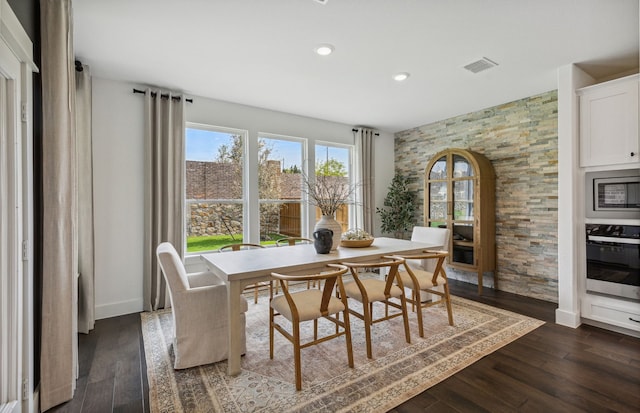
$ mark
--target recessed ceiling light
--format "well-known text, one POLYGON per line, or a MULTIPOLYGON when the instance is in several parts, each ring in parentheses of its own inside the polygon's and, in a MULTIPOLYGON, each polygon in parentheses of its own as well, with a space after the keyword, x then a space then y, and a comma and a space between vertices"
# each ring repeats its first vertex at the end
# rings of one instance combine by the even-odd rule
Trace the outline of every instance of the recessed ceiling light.
POLYGON ((330 54, 334 51, 334 46, 333 46, 329 44, 322 44, 315 47, 317 48, 314 49, 317 54, 322 56, 326 56, 330 54))
POLYGON ((406 80, 410 75, 409 73, 405 72, 399 72, 401 73, 394 74, 393 77, 394 80, 400 82, 406 80))

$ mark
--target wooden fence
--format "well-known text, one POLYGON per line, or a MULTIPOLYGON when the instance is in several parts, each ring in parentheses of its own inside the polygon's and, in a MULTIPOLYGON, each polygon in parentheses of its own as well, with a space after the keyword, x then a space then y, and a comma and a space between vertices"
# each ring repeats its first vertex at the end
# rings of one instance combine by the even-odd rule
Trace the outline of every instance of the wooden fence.
MULTIPOLYGON (((300 203, 282 203, 280 210, 280 232, 282 235, 293 236, 301 236, 301 218, 300 203)), ((341 226, 344 233, 348 228, 348 223, 349 219, 348 214, 348 205, 343 205, 336 213, 336 219, 341 226)), ((316 222, 321 218, 321 213, 318 207, 315 208, 316 222)))

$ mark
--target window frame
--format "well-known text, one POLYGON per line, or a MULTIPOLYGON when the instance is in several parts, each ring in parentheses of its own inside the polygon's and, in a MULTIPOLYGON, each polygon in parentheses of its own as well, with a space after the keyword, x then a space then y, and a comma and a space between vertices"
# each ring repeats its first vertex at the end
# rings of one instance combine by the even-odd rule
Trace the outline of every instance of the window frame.
MULTIPOLYGON (((285 141, 298 143, 301 145, 300 152, 301 165, 300 166, 302 172, 307 174, 306 169, 308 154, 309 139, 305 138, 265 132, 258 132, 257 135, 256 142, 258 142, 262 139, 267 139, 285 141)), ((301 191, 301 197, 299 202, 301 215, 300 222, 301 237, 310 238, 310 227, 307 225, 309 212, 308 201, 305 191, 301 191)), ((267 203, 278 203, 282 201, 281 199, 262 199, 258 193, 257 202, 259 211, 261 205, 267 203)), ((260 225, 260 218, 257 224, 260 225)))
MULTIPOLYGON (((322 146, 330 148, 339 148, 348 150, 347 163, 347 171, 349 180, 349 184, 355 187, 357 186, 356 179, 356 173, 355 168, 356 164, 355 159, 355 145, 353 144, 336 143, 322 140, 318 140, 314 142, 314 159, 312 172, 315 180, 316 161, 318 160, 317 146, 322 146)), ((348 205, 348 221, 347 225, 349 229, 356 228, 356 218, 360 207, 356 204, 358 196, 356 191, 352 194, 351 201, 348 205)), ((307 203, 309 209, 309 213, 312 218, 315 214, 311 214, 311 206, 307 203)))
POLYGON ((183 194, 183 209, 185 212, 185 220, 183 228, 185 243, 184 248, 185 256, 198 255, 217 251, 213 250, 187 252, 187 236, 188 232, 187 227, 190 214, 190 202, 187 198, 186 170, 187 164, 186 129, 193 129, 232 135, 240 135, 242 143, 242 166, 241 164, 242 176, 241 183, 242 187, 241 191, 242 197, 230 199, 208 199, 195 201, 210 203, 227 204, 242 204, 242 225, 243 239, 249 239, 248 233, 249 219, 248 215, 249 207, 248 187, 249 183, 247 162, 248 156, 249 134, 248 130, 193 122, 185 122, 185 147, 183 163, 184 177, 185 182, 184 186, 185 190, 183 194))

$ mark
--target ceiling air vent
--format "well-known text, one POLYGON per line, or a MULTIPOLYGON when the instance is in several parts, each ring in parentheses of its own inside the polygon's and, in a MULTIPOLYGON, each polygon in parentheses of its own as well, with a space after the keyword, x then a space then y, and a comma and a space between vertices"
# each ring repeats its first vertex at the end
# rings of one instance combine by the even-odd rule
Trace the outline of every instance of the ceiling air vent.
POLYGON ((481 59, 466 65, 463 67, 473 73, 478 73, 485 70, 489 69, 498 65, 499 64, 485 57, 481 59))

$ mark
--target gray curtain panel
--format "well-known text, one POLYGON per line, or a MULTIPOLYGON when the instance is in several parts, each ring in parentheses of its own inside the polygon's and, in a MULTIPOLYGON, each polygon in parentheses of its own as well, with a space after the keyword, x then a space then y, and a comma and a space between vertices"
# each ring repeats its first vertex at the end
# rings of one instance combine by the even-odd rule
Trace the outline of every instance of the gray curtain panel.
POLYGON ((162 272, 158 265, 155 250, 161 242, 171 242, 182 257, 184 248, 184 213, 185 177, 184 168, 185 146, 184 99, 167 91, 146 89, 145 94, 145 225, 144 266, 144 309, 147 311, 170 307, 170 299, 162 272))
POLYGON ((359 182, 358 203, 362 208, 361 228, 368 233, 373 234, 374 226, 375 204, 374 187, 375 183, 374 166, 374 131, 366 128, 359 128, 356 134, 355 143, 357 155, 357 174, 359 182))
POLYGON ((92 150, 91 83, 90 68, 86 65, 82 65, 83 71, 75 71, 76 99, 76 129, 78 192, 78 268, 79 272, 78 287, 78 331, 86 334, 94 328, 95 320, 94 261, 95 256, 94 249, 94 219, 93 196, 93 161, 92 150))
POLYGON ((42 51, 41 68, 43 99, 43 232, 42 236, 43 254, 41 356, 40 407, 43 411, 71 399, 73 395, 77 373, 77 281, 78 267, 77 244, 77 191, 75 117, 75 74, 72 37, 71 0, 41 0, 41 23, 42 51))

